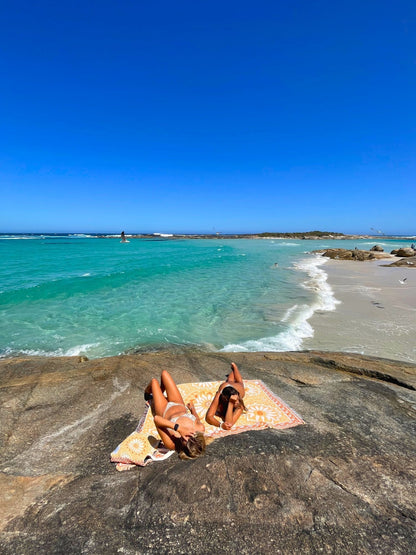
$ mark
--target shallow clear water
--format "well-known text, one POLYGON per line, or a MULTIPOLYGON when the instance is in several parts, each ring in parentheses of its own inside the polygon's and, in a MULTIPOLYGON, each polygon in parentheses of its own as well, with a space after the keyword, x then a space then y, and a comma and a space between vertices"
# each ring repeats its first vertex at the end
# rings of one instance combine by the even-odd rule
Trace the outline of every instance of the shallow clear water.
MULTIPOLYGON (((133 239, 123 245, 118 238, 97 239, 89 237, 3 236, 0 240, 0 356, 11 356, 19 354, 108 356, 140 349, 157 349, 175 345, 190 345, 212 350, 295 350, 301 348, 303 339, 314 334, 308 322, 315 310, 336 310, 336 301, 326 280, 324 259, 307 253, 323 247, 368 248, 376 243, 370 240, 338 241, 189 239, 167 240, 133 239)), ((386 251, 409 242, 383 241, 386 251)))

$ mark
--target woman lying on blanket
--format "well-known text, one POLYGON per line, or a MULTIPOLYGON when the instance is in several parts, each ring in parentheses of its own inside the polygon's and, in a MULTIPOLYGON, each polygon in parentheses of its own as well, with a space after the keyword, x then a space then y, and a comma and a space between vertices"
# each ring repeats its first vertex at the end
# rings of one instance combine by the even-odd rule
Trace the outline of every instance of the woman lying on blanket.
POLYGON ((242 377, 236 364, 232 362, 231 367, 231 371, 225 382, 221 384, 206 414, 205 421, 210 424, 221 428, 225 430, 230 430, 246 408, 243 401, 245 391, 242 377), (215 418, 216 416, 220 418, 222 422, 215 418))
POLYGON ((167 371, 163 370, 161 376, 161 384, 154 378, 147 387, 145 391, 145 399, 151 403, 155 424, 165 447, 172 450, 176 450, 180 458, 184 459, 191 458, 195 458, 201 455, 205 452, 205 438, 203 434, 205 427, 200 420, 192 402, 185 405, 182 397, 173 379, 167 371), (166 391, 166 398, 163 392, 166 391))

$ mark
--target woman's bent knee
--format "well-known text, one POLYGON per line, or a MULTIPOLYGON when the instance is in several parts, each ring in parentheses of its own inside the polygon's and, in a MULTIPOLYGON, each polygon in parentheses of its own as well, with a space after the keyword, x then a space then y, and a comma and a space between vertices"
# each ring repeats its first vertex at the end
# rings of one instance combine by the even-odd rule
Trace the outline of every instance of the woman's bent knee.
POLYGON ((172 380, 170 373, 166 370, 162 370, 161 376, 161 380, 163 381, 167 381, 165 380, 168 379, 172 380))

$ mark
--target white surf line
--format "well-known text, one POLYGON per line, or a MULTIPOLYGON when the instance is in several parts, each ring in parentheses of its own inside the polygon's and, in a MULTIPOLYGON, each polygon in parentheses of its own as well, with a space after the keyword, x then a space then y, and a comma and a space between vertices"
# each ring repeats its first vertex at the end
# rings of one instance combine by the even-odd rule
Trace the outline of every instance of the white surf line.
POLYGON ((296 304, 287 310, 281 321, 287 324, 288 328, 275 336, 261 338, 257 340, 250 340, 237 344, 228 344, 220 350, 224 352, 235 352, 270 351, 278 352, 287 351, 296 351, 301 349, 304 339, 313 337, 314 331, 309 321, 317 311, 333 311, 340 302, 335 298, 334 293, 327 281, 328 274, 320 267, 329 260, 321 255, 302 259, 294 263, 293 267, 307 276, 306 280, 300 284, 303 288, 313 292, 315 296, 310 305, 306 304, 296 304))

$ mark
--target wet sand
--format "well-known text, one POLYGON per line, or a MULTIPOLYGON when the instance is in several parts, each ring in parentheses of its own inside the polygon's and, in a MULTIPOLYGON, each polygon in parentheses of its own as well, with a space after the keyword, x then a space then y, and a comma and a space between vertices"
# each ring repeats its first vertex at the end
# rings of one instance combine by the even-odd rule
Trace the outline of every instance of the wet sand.
POLYGON ((382 260, 361 262, 329 260, 322 268, 328 273, 328 282, 333 290, 336 299, 341 301, 334 312, 316 312, 309 322, 314 330, 314 336, 304 341, 303 348, 313 349, 349 352, 411 362, 416 362, 416 269, 401 267, 382 267, 393 260, 382 260), (399 282, 404 278, 408 278, 404 285, 399 282))

